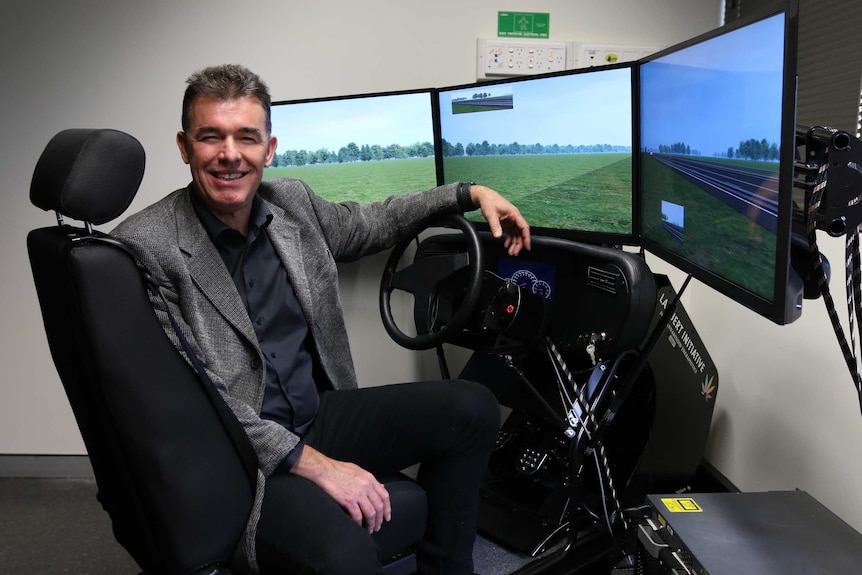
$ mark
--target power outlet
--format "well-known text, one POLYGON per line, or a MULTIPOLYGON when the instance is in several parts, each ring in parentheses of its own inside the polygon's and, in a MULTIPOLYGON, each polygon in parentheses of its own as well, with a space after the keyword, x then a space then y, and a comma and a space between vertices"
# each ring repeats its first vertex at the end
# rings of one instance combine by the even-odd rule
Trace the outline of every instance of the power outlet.
POLYGON ((574 68, 575 43, 552 42, 541 40, 520 40, 499 38, 497 39, 479 39, 477 43, 477 79, 482 80, 530 75, 560 71, 574 68))
POLYGON ((597 66, 634 61, 649 55, 661 49, 657 47, 641 46, 625 46, 609 44, 582 44, 579 48, 579 56, 577 60, 577 68, 597 66))

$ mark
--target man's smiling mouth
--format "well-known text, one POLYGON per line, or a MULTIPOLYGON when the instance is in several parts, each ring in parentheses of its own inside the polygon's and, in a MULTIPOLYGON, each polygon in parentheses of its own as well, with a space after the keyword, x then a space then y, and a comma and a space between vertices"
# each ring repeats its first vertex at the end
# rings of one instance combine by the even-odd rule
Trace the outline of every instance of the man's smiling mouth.
POLYGON ((244 173, 230 173, 226 174, 214 174, 217 179, 228 180, 233 180, 238 179, 244 176, 244 173))

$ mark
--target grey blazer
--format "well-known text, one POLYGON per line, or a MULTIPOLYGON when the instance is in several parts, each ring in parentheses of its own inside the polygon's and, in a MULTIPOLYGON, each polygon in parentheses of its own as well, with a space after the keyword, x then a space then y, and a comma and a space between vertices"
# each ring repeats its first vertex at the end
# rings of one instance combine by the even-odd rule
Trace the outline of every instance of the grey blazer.
MULTIPOLYGON (((265 362, 248 315, 221 257, 197 217, 190 202, 191 186, 174 192, 122 222, 111 234, 125 241, 163 287, 167 301, 207 372, 245 429, 258 456, 259 466, 256 503, 236 555, 236 567, 243 572, 257 572, 254 548, 256 528, 266 478, 300 440, 281 425, 259 418, 265 387, 265 362)), ((340 298, 336 262, 352 260, 388 248, 417 232, 434 216, 459 212, 456 183, 424 191, 393 196, 382 202, 365 205, 350 203, 335 204, 316 196, 304 182, 291 179, 263 181, 257 195, 267 202, 275 217, 266 230, 289 276, 313 338, 317 362, 326 381, 316 383, 324 388, 341 389, 357 387, 340 298)), ((178 350, 182 350, 160 301, 153 301, 158 317, 178 350)))

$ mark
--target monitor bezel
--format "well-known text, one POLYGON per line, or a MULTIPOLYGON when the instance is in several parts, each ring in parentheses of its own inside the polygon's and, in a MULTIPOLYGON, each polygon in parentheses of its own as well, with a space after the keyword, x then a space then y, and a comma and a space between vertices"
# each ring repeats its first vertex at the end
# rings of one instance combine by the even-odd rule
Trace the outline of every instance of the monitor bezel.
MULTIPOLYGON (((638 78, 643 66, 669 55, 728 34, 771 17, 784 13, 784 57, 779 168, 779 199, 774 268, 773 300, 767 299, 720 275, 685 258, 641 234, 638 240, 642 248, 724 295, 779 325, 790 323, 799 317, 803 298, 801 281, 792 268, 791 255, 796 120, 796 65, 798 38, 798 0, 788 0, 763 11, 692 38, 638 60, 638 78)), ((641 179, 643 172, 638 168, 637 195, 642 197, 644 192, 641 179)), ((639 121, 638 134, 642 129, 640 122, 642 104, 639 79, 639 91, 637 104, 639 121)), ((643 211, 645 203, 640 200, 637 218, 643 231, 643 211)), ((640 166, 643 151, 639 148, 636 161, 640 166)))
MULTIPOLYGON (((639 123, 637 61, 631 61, 612 64, 516 77, 501 78, 487 81, 468 83, 442 87, 435 89, 435 127, 437 139, 434 144, 437 151, 437 160, 438 184, 442 185, 448 183, 443 165, 442 140, 442 130, 440 118, 440 94, 451 91, 497 85, 519 83, 563 76, 572 76, 617 69, 629 69, 630 75, 632 153, 631 166, 632 178, 631 201, 631 229, 629 233, 623 233, 544 227, 539 227, 528 221, 531 227, 531 234, 559 238, 596 245, 620 247, 625 246, 638 246, 640 232, 638 217, 639 209, 636 188, 638 180, 638 165, 635 158, 640 147, 638 127, 639 123)), ((484 221, 472 222, 479 231, 489 231, 489 225, 484 221)))

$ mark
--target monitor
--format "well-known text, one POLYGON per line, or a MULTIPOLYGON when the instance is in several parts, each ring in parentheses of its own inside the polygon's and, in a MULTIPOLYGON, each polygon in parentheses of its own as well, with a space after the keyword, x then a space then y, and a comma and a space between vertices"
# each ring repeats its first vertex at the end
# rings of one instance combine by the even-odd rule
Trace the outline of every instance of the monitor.
MULTIPOLYGON (((518 206, 536 234, 604 244, 633 244, 636 240, 633 194, 633 64, 615 65, 446 88, 438 91, 440 134, 439 147, 441 182, 475 181, 497 190, 518 206)), ((470 216, 481 222, 477 213, 470 216)))
POLYGON ((432 90, 417 90, 276 102, 272 106, 272 132, 278 139, 276 154, 271 166, 264 170, 264 179, 287 177, 304 180, 319 195, 334 202, 351 201, 366 203, 382 200, 394 194, 431 188, 437 185, 432 90))
POLYGON ((795 75, 798 5, 794 0, 758 17, 728 25, 639 60, 639 211, 641 242, 644 248, 708 285, 778 324, 790 323, 801 314, 802 284, 792 269, 790 257, 795 135, 795 75))

